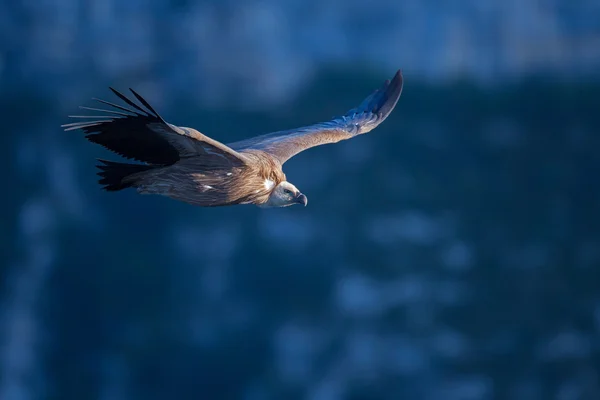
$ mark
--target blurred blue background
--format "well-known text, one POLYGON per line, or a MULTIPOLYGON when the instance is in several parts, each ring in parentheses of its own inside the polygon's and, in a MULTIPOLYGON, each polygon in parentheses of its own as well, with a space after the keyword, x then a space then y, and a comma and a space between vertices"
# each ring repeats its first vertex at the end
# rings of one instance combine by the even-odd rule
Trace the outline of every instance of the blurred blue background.
POLYGON ((459 0, 448 2, 429 0, 266 0, 232 1, 4 0, 0 2, 0 98, 2 169, 0 244, 0 400, 164 399, 321 400, 485 400, 600 400, 600 120, 600 2, 594 0, 459 0), (131 191, 105 193, 96 182, 95 158, 119 158, 86 141, 81 132, 63 132, 59 126, 93 97, 115 100, 106 86, 137 89, 170 123, 193 127, 222 142, 326 120, 353 107, 399 68, 404 71, 405 88, 395 111, 377 130, 353 140, 311 149, 285 164, 286 176, 309 196, 309 207, 264 210, 251 206, 204 209, 131 191))

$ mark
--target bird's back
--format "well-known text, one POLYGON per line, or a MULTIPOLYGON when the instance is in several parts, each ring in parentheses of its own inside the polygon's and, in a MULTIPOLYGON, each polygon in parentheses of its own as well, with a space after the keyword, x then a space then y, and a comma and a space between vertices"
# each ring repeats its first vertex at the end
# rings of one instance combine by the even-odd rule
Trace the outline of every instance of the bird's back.
POLYGON ((203 156, 185 158, 172 165, 149 171, 139 178, 137 185, 138 191, 143 194, 159 194, 195 205, 206 206, 216 206, 240 204, 261 204, 267 201, 273 188, 286 178, 280 166, 264 153, 255 151, 244 154, 248 157, 245 165, 231 168, 214 167, 214 163, 208 166, 203 156))

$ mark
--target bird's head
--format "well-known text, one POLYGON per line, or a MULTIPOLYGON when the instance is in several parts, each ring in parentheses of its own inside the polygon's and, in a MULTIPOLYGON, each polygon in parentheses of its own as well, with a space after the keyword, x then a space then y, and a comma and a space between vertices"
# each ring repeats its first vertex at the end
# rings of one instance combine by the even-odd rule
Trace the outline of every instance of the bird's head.
POLYGON ((267 202, 263 205, 266 207, 283 207, 290 206, 296 204, 301 204, 305 206, 307 205, 307 197, 303 194, 292 184, 286 181, 281 181, 272 191, 267 202))

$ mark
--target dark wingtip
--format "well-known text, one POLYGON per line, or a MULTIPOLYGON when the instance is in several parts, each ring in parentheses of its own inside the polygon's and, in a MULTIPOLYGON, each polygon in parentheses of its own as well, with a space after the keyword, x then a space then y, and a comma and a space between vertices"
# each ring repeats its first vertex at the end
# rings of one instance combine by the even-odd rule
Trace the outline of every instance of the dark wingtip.
POLYGON ((166 123, 160 116, 156 110, 139 94, 132 88, 128 88, 131 92, 147 109, 153 113, 155 117, 161 119, 161 121, 166 123))
POLYGON ((397 94, 399 98, 399 96, 402 89, 403 83, 403 74, 401 69, 398 69, 391 81, 389 86, 393 89, 394 94, 399 93, 397 94))
POLYGON ((142 109, 141 107, 136 104, 130 99, 126 97, 126 96, 115 89, 109 86, 109 88, 113 93, 130 106, 139 111, 147 115, 149 115, 147 111, 142 109))
POLYGON ((108 86, 109 90, 119 97, 123 96, 122 95, 119 91, 111 86, 108 86))
POLYGON ((403 77, 402 70, 398 69, 391 81, 386 86, 385 91, 382 95, 380 106, 378 111, 384 118, 388 116, 395 107, 401 95, 403 87, 403 77))
POLYGON ((386 79, 381 86, 365 99, 363 101, 360 105, 348 111, 348 114, 352 114, 364 112, 372 113, 377 115, 377 123, 380 123, 385 120, 395 107, 400 97, 403 86, 403 81, 402 70, 398 69, 391 80, 390 79, 386 79))

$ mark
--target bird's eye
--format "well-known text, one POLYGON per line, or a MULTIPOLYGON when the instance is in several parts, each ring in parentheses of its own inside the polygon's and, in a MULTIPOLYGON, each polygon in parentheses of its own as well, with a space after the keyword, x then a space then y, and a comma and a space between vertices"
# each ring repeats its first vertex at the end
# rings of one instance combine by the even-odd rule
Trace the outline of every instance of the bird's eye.
POLYGON ((292 195, 292 194, 291 190, 287 189, 284 189, 284 193, 287 194, 292 195))

